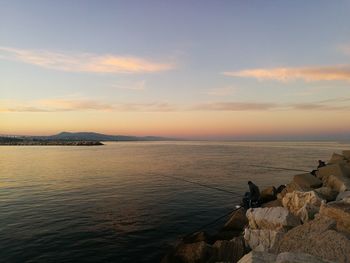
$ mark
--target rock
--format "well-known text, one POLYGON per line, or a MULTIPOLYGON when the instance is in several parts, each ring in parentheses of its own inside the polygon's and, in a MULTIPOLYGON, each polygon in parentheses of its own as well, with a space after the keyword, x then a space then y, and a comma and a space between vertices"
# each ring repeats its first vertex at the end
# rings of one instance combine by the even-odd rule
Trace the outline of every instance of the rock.
POLYGON ((246 212, 244 208, 243 207, 233 212, 230 218, 226 223, 223 228, 223 230, 236 230, 243 231, 243 230, 248 223, 248 220, 246 216, 246 212))
POLYGON ((273 263, 276 261, 277 255, 272 254, 265 252, 251 251, 251 252, 247 254, 238 261, 238 263, 273 263))
POLYGON ((284 252, 303 253, 307 253, 325 260, 329 260, 343 263, 350 262, 350 240, 343 234, 335 231, 336 223, 333 219, 321 216, 317 216, 316 219, 302 225, 296 227, 287 232, 276 246, 273 252, 279 253, 284 252))
POLYGON ((343 150, 342 153, 345 158, 349 161, 350 161, 350 150, 343 150))
POLYGON ((323 179, 324 185, 338 192, 343 192, 349 190, 350 190, 350 178, 337 176, 333 175, 326 175, 328 176, 324 176, 323 179))
POLYGON ((303 253, 299 253, 283 252, 278 255, 275 263, 307 263, 332 263, 332 262, 327 260, 323 260, 320 258, 309 254, 303 253))
POLYGON ((245 255, 238 263, 334 263, 336 262, 321 259, 320 257, 315 256, 305 253, 300 253, 284 252, 277 255, 265 252, 263 252, 251 251, 251 252, 245 255))
POLYGON ((350 204, 345 202, 339 201, 334 201, 336 202, 331 202, 326 204, 322 204, 321 208, 320 209, 320 215, 325 216, 326 216, 335 220, 337 224, 337 229, 340 231, 346 232, 346 233, 350 234, 350 204))
POLYGON ((281 201, 277 199, 277 200, 272 201, 265 203, 264 202, 261 206, 262 208, 269 207, 282 207, 282 203, 281 201))
POLYGON ((286 187, 278 194, 277 195, 277 199, 282 200, 284 196, 288 193, 290 193, 294 191, 309 191, 313 189, 309 187, 302 187, 297 184, 293 181, 286 185, 286 187))
POLYGON ((294 192, 286 194, 282 201, 283 206, 288 209, 291 213, 299 217, 303 222, 307 222, 309 219, 313 219, 315 214, 319 211, 319 206, 320 208, 322 200, 314 191, 302 192, 298 191, 294 191, 294 192))
POLYGON ((317 176, 318 178, 323 180, 323 177, 332 175, 338 177, 343 177, 350 176, 350 166, 349 168, 348 164, 345 164, 335 163, 337 164, 333 164, 327 165, 318 169, 317 176))
POLYGON ((350 203, 350 191, 343 191, 345 192, 341 192, 337 195, 336 200, 337 201, 342 201, 348 203, 350 203))
POLYGON ((276 199, 277 191, 275 187, 274 186, 270 186, 272 187, 269 187, 261 191, 260 195, 263 202, 266 202, 271 201, 276 199))
POLYGON ((282 207, 273 207, 269 208, 252 208, 248 209, 246 214, 248 219, 250 228, 253 229, 268 229, 278 231, 292 228, 300 224, 300 220, 286 209, 282 207))
POLYGON ((313 190, 317 193, 317 195, 321 198, 327 201, 327 202, 336 200, 336 198, 338 194, 338 192, 334 190, 329 187, 321 187, 313 190))
POLYGON ((234 262, 234 263, 238 262, 238 260, 242 258, 247 251, 244 241, 242 237, 237 237, 229 241, 222 240, 218 241, 215 242, 213 246, 213 254, 211 258, 209 259, 208 263, 221 262, 234 262))
POLYGON ((299 185, 300 187, 305 188, 318 188, 322 186, 322 181, 309 173, 305 173, 303 174, 298 174, 293 177, 293 182, 299 185))
POLYGON ((206 232, 202 231, 201 232, 197 232, 190 235, 186 236, 183 238, 183 242, 187 244, 194 243, 202 241, 209 243, 210 238, 208 234, 206 232))
POLYGON ((329 164, 327 165, 331 164, 346 163, 346 159, 345 156, 335 153, 334 152, 331 158, 328 162, 327 164, 329 164))
POLYGON ((213 251, 213 247, 209 245, 203 241, 195 243, 189 244, 182 243, 177 246, 174 251, 163 258, 162 263, 203 263, 207 262, 212 255, 213 251))
POLYGON ((280 241, 284 234, 284 232, 271 230, 269 229, 252 229, 246 228, 244 234, 244 238, 246 242, 252 250, 259 251, 268 251, 275 246, 276 243, 280 241))
POLYGON ((219 240, 230 240, 235 237, 237 237, 241 235, 243 230, 222 230, 220 231, 214 235, 212 237, 213 242, 219 240))

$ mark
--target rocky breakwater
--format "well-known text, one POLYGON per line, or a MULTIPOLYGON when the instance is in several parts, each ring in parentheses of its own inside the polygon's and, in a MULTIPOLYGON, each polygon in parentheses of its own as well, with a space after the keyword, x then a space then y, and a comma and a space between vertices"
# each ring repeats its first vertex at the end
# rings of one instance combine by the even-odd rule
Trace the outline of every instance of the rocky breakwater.
POLYGON ((308 262, 314 263, 331 262, 350 263, 350 151, 343 151, 343 154, 334 154, 324 167, 318 169, 315 176, 308 173, 295 175, 287 185, 276 188, 270 187, 262 191, 261 195, 264 202, 261 207, 247 209, 241 208, 233 212, 230 218, 216 235, 209 235, 204 232, 199 232, 183 238, 163 259, 161 263, 200 263, 225 262, 254 263, 294 263, 308 262))

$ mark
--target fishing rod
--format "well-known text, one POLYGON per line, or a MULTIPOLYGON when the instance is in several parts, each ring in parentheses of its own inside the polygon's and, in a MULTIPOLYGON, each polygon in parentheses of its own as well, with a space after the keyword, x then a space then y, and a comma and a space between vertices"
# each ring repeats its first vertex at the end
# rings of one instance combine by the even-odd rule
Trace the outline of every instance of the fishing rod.
POLYGON ((280 167, 269 166, 257 165, 249 165, 247 166, 256 167, 265 168, 279 170, 295 171, 301 172, 305 172, 309 173, 310 171, 299 169, 290 168, 280 167))
POLYGON ((241 197, 242 195, 232 191, 224 189, 218 187, 205 184, 199 182, 193 181, 179 177, 169 175, 165 175, 163 176, 168 177, 177 180, 193 184, 204 187, 206 188, 215 190, 230 194, 235 196, 236 197, 241 197))
POLYGON ((204 225, 203 225, 197 229, 198 230, 193 231, 182 238, 184 239, 190 236, 195 233, 203 230, 207 228, 207 227, 212 225, 236 211, 242 208, 242 206, 238 205, 236 205, 234 209, 223 215, 208 223, 204 225))

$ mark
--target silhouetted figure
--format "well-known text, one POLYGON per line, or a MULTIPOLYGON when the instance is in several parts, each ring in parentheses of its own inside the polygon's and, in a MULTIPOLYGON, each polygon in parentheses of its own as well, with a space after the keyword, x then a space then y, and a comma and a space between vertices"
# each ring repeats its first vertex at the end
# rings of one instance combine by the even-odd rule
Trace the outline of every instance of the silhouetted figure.
POLYGON ((320 160, 318 160, 318 165, 317 169, 311 171, 310 174, 314 175, 315 177, 316 175, 316 174, 319 168, 327 166, 326 165, 326 163, 324 161, 320 160))
POLYGON ((260 191, 257 185, 250 181, 248 181, 249 191, 250 192, 246 192, 244 197, 243 200, 243 205, 245 208, 258 207, 260 204, 260 191))
POLYGON ((326 166, 326 163, 324 161, 320 160, 318 160, 319 165, 318 166, 317 168, 320 168, 326 166))

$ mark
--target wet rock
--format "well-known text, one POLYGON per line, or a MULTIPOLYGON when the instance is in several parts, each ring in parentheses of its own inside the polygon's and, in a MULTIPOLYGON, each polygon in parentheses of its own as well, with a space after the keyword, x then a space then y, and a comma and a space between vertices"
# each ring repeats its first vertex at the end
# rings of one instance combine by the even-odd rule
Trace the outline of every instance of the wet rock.
POLYGON ((273 263, 276 261, 277 255, 265 252, 251 251, 251 252, 247 254, 238 261, 238 263, 273 263))
POLYGON ((336 200, 336 198, 338 194, 338 192, 334 190, 329 187, 321 187, 314 190, 317 194, 321 198, 327 201, 327 202, 336 200))
POLYGON ((277 190, 274 186, 270 186, 270 187, 263 189, 260 194, 262 201, 265 202, 271 201, 276 199, 277 191, 277 190))
POLYGON ((344 263, 350 261, 350 241, 344 234, 340 233, 335 230, 336 222, 332 219, 325 217, 317 216, 316 219, 302 225, 296 227, 287 232, 282 239, 273 250, 277 253, 285 252, 302 253, 307 253, 325 260, 329 260, 344 263))
POLYGON ((248 224, 248 220, 246 216, 246 212, 244 208, 243 207, 233 212, 230 218, 226 223, 223 228, 223 230, 234 230, 243 231, 244 227, 248 224))
POLYGON ((220 231, 214 235, 212 237, 213 242, 217 241, 218 240, 231 240, 232 238, 240 236, 242 234, 242 230, 222 230, 220 231))
POLYGON ((224 240, 216 241, 213 246, 213 254, 211 258, 209 259, 208 263, 221 262, 234 262, 232 263, 238 262, 238 260, 242 258, 246 252, 248 252, 243 239, 242 237, 237 237, 233 239, 228 241, 224 240))
POLYGON ((252 229, 246 228, 244 234, 244 238, 246 242, 252 250, 259 251, 268 251, 274 247, 282 238, 285 233, 285 232, 271 230, 269 229, 252 229))
POLYGON ((202 231, 200 231, 184 237, 182 241, 187 244, 194 243, 202 241, 209 243, 210 241, 210 237, 206 232, 202 231))
POLYGON ((328 164, 333 164, 346 163, 347 160, 346 160, 345 156, 335 153, 334 152, 331 158, 328 162, 327 164, 330 165, 328 164))
POLYGON ((334 201, 336 202, 331 202, 326 204, 322 204, 321 208, 320 209, 320 215, 325 216, 331 218, 335 220, 337 224, 337 229, 340 231, 347 232, 350 236, 350 204, 345 202, 339 201, 334 201))
POLYGON ((350 203, 350 191, 346 191, 339 193, 336 198, 336 201, 342 201, 348 203, 350 203))
POLYGON ((303 174, 298 174, 293 177, 293 182, 303 188, 318 188, 322 186, 322 181, 309 173, 305 173, 303 174))
POLYGON ((322 200, 315 192, 316 191, 310 191, 306 192, 294 191, 294 192, 286 194, 282 201, 283 206, 288 209, 291 213, 300 218, 303 222, 307 222, 308 220, 313 219, 315 214, 318 213, 322 200))
POLYGON ((203 263, 207 262, 212 255, 213 251, 213 247, 209 245, 203 241, 200 241, 202 242, 198 242, 189 244, 182 243, 177 246, 172 252, 165 256, 161 262, 164 263, 203 263))
POLYGON ((292 228, 300 224, 300 220, 286 209, 282 207, 273 207, 269 208, 252 208, 248 209, 246 214, 248 219, 250 228, 253 229, 268 229, 277 231, 292 228))
POLYGON ((265 203, 264 202, 261 206, 262 208, 269 207, 282 207, 282 203, 281 201, 277 199, 277 200, 272 201, 265 203))

